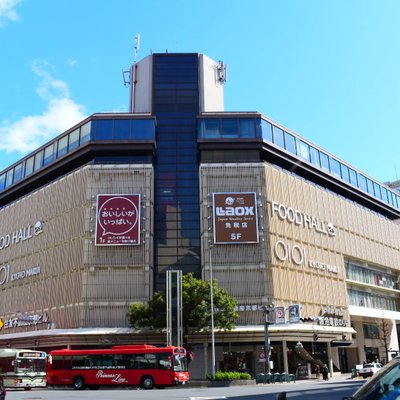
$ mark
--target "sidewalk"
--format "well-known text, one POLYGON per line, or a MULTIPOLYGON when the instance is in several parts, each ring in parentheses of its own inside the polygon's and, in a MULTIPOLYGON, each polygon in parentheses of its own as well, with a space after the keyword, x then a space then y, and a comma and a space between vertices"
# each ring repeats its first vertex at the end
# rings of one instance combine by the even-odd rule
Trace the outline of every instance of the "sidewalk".
MULTIPOLYGON (((320 379, 314 377, 306 379, 298 379, 294 382, 290 382, 262 383, 256 383, 256 379, 246 380, 221 381, 199 380, 190 380, 187 385, 183 385, 180 387, 224 387, 231 386, 262 385, 268 386, 271 385, 281 385, 285 384, 289 385, 296 384, 303 382, 309 383, 312 382, 321 383, 319 382, 324 382, 321 375, 320 379)), ((331 376, 327 382, 350 381, 364 380, 360 377, 353 378, 351 373, 336 373, 331 376)))

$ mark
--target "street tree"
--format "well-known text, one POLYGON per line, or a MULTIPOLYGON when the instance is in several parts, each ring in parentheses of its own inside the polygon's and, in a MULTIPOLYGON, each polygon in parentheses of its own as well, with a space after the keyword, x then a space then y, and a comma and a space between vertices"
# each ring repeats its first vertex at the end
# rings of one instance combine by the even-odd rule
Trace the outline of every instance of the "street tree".
MULTIPOLYGON (((182 276, 182 316, 183 338, 185 344, 187 344, 188 334, 203 331, 210 331, 211 325, 211 315, 210 298, 211 294, 210 282, 195 278, 191 272, 182 276)), ((156 292, 153 297, 147 304, 143 303, 134 303, 130 305, 127 315, 130 326, 137 329, 142 328, 161 329, 166 327, 166 296, 165 292, 156 292)), ((237 301, 224 290, 218 287, 217 281, 213 279, 214 325, 215 329, 226 330, 232 330, 239 317, 237 310, 237 301)))

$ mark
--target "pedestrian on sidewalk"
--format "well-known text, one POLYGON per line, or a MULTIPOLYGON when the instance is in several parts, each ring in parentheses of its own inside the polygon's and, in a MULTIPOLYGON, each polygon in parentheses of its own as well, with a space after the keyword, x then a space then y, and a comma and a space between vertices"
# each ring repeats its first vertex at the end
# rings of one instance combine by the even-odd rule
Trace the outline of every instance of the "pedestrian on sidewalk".
POLYGON ((327 381, 329 380, 328 376, 328 372, 329 372, 328 368, 326 364, 324 364, 322 368, 322 372, 323 380, 327 381))

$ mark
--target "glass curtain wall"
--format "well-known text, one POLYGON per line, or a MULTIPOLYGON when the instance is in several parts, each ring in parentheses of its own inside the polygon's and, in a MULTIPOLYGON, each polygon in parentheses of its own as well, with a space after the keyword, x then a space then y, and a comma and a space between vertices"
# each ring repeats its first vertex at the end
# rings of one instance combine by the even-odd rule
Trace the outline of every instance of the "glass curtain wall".
POLYGON ((193 272, 195 276, 200 277, 200 241, 199 186, 197 151, 197 123, 196 118, 199 112, 198 75, 198 54, 175 55, 167 54, 153 54, 153 113, 157 119, 157 156, 155 166, 155 277, 156 290, 165 290, 165 272, 169 269, 180 269, 184 273, 193 272))

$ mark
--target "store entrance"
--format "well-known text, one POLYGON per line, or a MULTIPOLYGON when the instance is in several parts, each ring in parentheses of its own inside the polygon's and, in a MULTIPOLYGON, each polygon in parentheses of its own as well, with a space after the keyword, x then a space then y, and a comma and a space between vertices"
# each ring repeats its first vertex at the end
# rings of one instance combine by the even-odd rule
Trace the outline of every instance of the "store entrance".
POLYGON ((246 372, 252 375, 255 373, 252 371, 253 359, 253 352, 223 352, 223 360, 220 364, 220 370, 227 372, 246 372))

